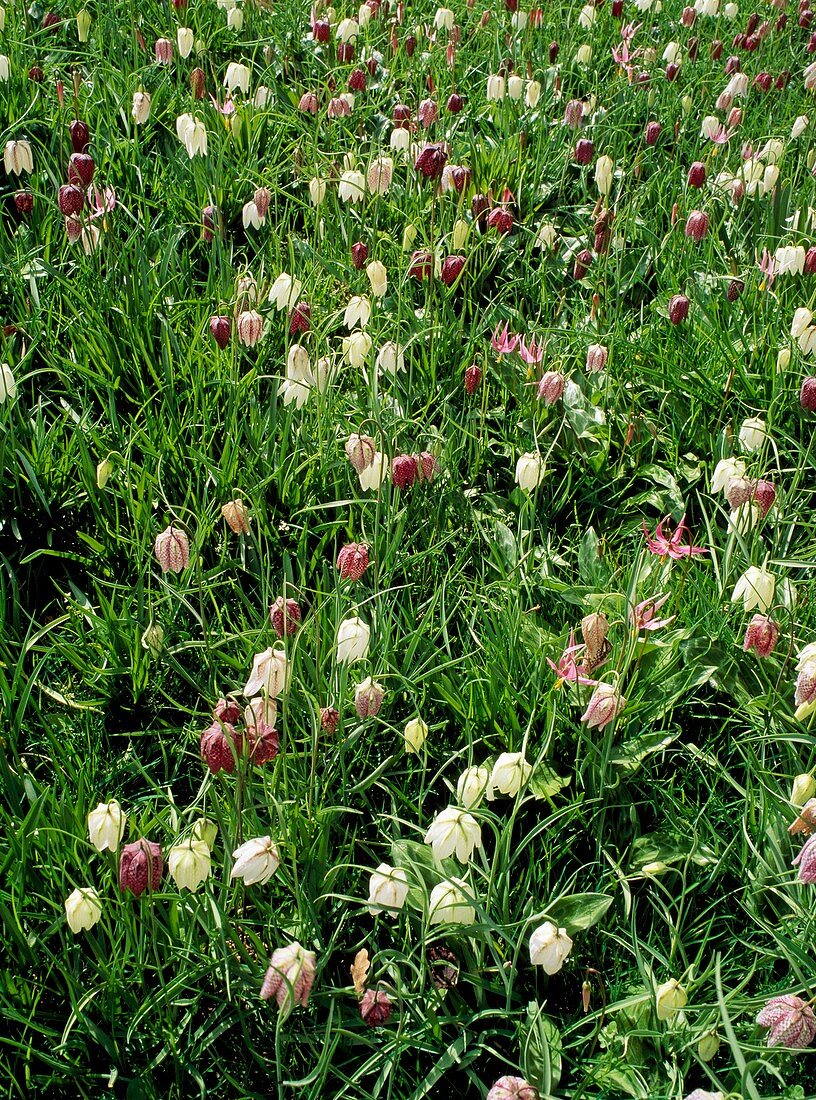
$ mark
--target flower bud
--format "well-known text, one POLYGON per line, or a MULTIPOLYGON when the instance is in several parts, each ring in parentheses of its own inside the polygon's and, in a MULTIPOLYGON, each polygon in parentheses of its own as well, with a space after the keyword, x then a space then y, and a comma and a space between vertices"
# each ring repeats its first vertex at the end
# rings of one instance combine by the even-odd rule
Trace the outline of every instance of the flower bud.
POLYGON ((243 311, 239 316, 237 326, 237 333, 239 342, 247 347, 254 347, 260 339, 263 328, 263 317, 255 310, 243 311))
POLYGON ((408 753, 414 754, 418 753, 426 741, 428 733, 428 726, 421 718, 417 717, 408 721, 405 726, 403 731, 405 750, 408 753))
POLYGON ((673 1017, 687 1004, 688 998, 686 991, 676 979, 671 979, 658 987, 656 991, 656 1012, 659 1020, 666 1020, 673 1017))
POLYGON ((213 315, 210 319, 209 324, 210 332, 218 347, 222 350, 226 348, 229 342, 231 333, 231 321, 228 316, 220 315, 213 315))
MULTIPOLYGON (((481 369, 478 365, 474 364, 466 368, 464 375, 464 382, 465 390, 468 395, 473 395, 476 391, 481 383, 482 375, 481 369)), ((814 386, 814 397, 816 397, 816 386, 814 386)), ((816 378, 813 382, 816 383, 816 378)))
POLYGON ((77 153, 86 153, 90 140, 90 132, 89 128, 85 122, 75 118, 70 124, 69 128, 69 132, 73 151, 77 153))
POLYGON ((608 360, 608 347, 598 344, 592 344, 587 348, 586 364, 586 368, 589 373, 598 373, 605 368, 608 360))
POLYGON ((816 794, 816 780, 812 774, 808 773, 803 773, 796 776, 793 781, 790 800, 793 805, 799 807, 804 807, 816 794))
POLYGON ((669 319, 673 325, 678 325, 685 321, 688 315, 690 302, 686 296, 681 294, 676 294, 670 300, 668 310, 669 319))
POLYGON ((700 1059, 706 1063, 711 1061, 716 1055, 720 1046, 720 1039, 715 1031, 705 1033, 699 1040, 697 1047, 697 1052, 700 1059))

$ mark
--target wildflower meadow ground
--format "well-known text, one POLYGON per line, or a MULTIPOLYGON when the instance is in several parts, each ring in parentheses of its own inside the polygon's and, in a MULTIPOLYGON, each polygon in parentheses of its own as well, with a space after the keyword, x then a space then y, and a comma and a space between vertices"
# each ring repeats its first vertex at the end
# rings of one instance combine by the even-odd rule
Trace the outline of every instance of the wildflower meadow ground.
POLYGON ((3 1096, 353 1100, 753 1100, 816 1097, 816 584, 816 456, 816 27, 809 0, 603 0, 524 7, 520 0, 375 0, 310 8, 304 0, 146 0, 141 4, 15 0, 0 8, 0 690, 0 1081, 3 1096))

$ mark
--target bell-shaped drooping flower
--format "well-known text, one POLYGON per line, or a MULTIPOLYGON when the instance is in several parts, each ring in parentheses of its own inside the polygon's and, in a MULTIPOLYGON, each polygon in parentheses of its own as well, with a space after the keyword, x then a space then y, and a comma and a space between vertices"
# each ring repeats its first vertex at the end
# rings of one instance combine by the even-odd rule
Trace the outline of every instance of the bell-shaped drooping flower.
POLYGON ((509 1075, 505 1075, 498 1079, 488 1092, 486 1100, 539 1100, 539 1094, 537 1089, 523 1078, 509 1075))
POLYGON ((398 455, 392 459, 392 481, 395 487, 401 490, 406 490, 414 484, 419 475, 419 466, 415 455, 398 455))
POLYGON ((279 638, 296 633, 301 620, 301 608, 294 599, 279 596, 270 609, 270 620, 279 638))
POLYGON ((792 866, 798 867, 798 878, 801 883, 811 883, 816 882, 816 836, 811 836, 805 843, 800 851, 793 861, 792 866))
POLYGON ((768 657, 773 651, 779 636, 779 626, 767 615, 758 614, 753 616, 747 627, 742 647, 745 652, 752 650, 761 658, 768 657))
POLYGON ((168 872, 180 889, 187 889, 194 892, 211 873, 211 861, 210 848, 203 840, 191 838, 174 845, 168 853, 168 872))
POLYGON ((515 797, 527 781, 532 771, 532 767, 521 752, 506 752, 499 755, 492 768, 486 794, 489 801, 493 800, 498 793, 511 797, 515 797))
POLYGON ((257 310, 246 310, 240 313, 237 323, 237 334, 239 342, 246 347, 254 347, 261 338, 263 330, 263 318, 257 310))
POLYGON ((676 1015, 688 1003, 688 996, 685 990, 676 979, 671 979, 659 985, 656 991, 656 1012, 659 1020, 667 1020, 676 1015))
POLYGON ((476 915, 474 906, 469 899, 470 889, 465 883, 458 879, 454 878, 440 882, 432 889, 429 900, 429 925, 445 923, 468 925, 474 923, 476 915))
POLYGON ((515 479, 521 489, 527 492, 532 492, 541 482, 545 473, 544 462, 539 452, 529 452, 521 455, 517 461, 515 475, 515 479))
POLYGON ((816 1016, 811 1005, 796 995, 784 995, 770 1000, 759 1013, 756 1022, 761 1026, 769 1028, 767 1039, 768 1046, 780 1046, 792 1049, 800 1049, 810 1046, 816 1033, 816 1016))
POLYGON ((468 810, 478 807, 485 796, 491 781, 491 769, 485 765, 478 766, 473 765, 464 770, 459 777, 456 788, 458 801, 468 810))
POLYGON ((748 418, 743 423, 739 432, 739 440, 744 449, 750 452, 754 452, 760 449, 767 437, 765 421, 760 418, 748 418))
POLYGON ((721 459, 716 465, 711 478, 710 489, 712 493, 721 492, 727 492, 729 483, 734 480, 744 479, 747 472, 746 463, 741 459, 732 457, 721 459))
POLYGON ((64 902, 67 922, 73 934, 90 930, 101 918, 102 908, 96 889, 89 887, 75 889, 64 902))
POLYGON ((268 301, 275 306, 278 311, 294 309, 301 295, 302 281, 294 278, 286 272, 282 272, 274 281, 268 295, 268 301))
POLYGON ((222 771, 230 774, 234 773, 237 754, 241 752, 243 744, 243 736, 229 721, 216 718, 211 725, 202 732, 200 738, 200 752, 211 773, 215 775, 222 771))
POLYGON ((375 681, 369 676, 355 688, 355 708, 360 720, 376 716, 380 709, 384 696, 384 690, 381 684, 375 681))
POLYGON ((596 687, 589 701, 585 712, 581 717, 581 721, 586 723, 589 728, 596 728, 600 731, 617 718, 625 706, 626 700, 618 691, 616 687, 604 682, 599 682, 596 687))
POLYGON ((417 754, 424 745, 428 735, 428 726, 421 717, 415 717, 407 722, 403 731, 403 736, 405 751, 410 754, 417 754))
POLYGON ((560 971, 573 946, 573 941, 567 934, 565 929, 558 927, 550 921, 546 921, 535 929, 531 935, 529 947, 532 964, 541 966, 548 975, 553 975, 560 971))
POLYGON ((244 688, 244 695, 248 697, 256 696, 262 689, 269 698, 277 698, 286 690, 291 670, 291 662, 287 660, 284 650, 270 647, 264 651, 254 656, 252 672, 244 688))
POLYGON ((221 514, 232 532, 238 535, 245 535, 249 534, 249 527, 250 515, 249 510, 245 503, 240 499, 236 498, 224 504, 221 509, 221 514))
POLYGON ((366 544, 349 543, 342 548, 338 556, 337 565, 341 578, 356 581, 362 576, 369 563, 369 550, 366 544))
POLYGON ((383 485, 390 469, 390 460, 385 453, 376 450, 371 464, 358 474, 361 488, 365 491, 377 490, 383 485))
POLYGON ((586 653, 592 662, 597 662, 609 648, 606 642, 609 626, 608 620, 604 612, 595 612, 584 616, 580 624, 582 636, 586 649, 586 653))
POLYGON ((539 382, 537 391, 538 399, 543 400, 546 405, 551 406, 555 404, 563 395, 566 381, 565 377, 561 372, 553 370, 545 372, 539 382))
MULTIPOLYGON (((387 270, 384 264, 378 260, 374 260, 366 267, 366 274, 369 280, 373 295, 378 298, 382 298, 386 294, 388 286, 387 270)), ((361 324, 363 328, 367 324, 367 320, 361 324)))
POLYGON ((371 304, 369 299, 365 296, 355 295, 349 301, 345 309, 343 322, 348 331, 357 327, 364 328, 367 326, 371 313, 371 304))
POLYGON ((124 834, 126 822, 126 817, 117 801, 114 800, 108 803, 100 803, 88 815, 87 819, 90 842, 100 852, 105 850, 116 851, 124 834))
POLYGON ((283 1017, 286 1018, 297 1005, 305 1007, 308 1003, 316 969, 316 956, 314 952, 307 951, 296 941, 289 946, 277 949, 273 954, 261 987, 260 996, 262 1000, 267 1000, 274 996, 283 1017))
POLYGON ((176 123, 177 136, 185 148, 190 159, 197 155, 206 156, 208 149, 207 131, 203 122, 190 114, 186 113, 177 118, 176 123))
POLYGON ((457 859, 463 864, 469 861, 475 847, 481 847, 481 828, 474 817, 459 807, 451 805, 439 813, 427 831, 425 837, 425 843, 430 844, 435 857, 440 860, 447 858, 455 853, 457 859))
POLYGON ((346 169, 341 175, 338 186, 338 196, 343 202, 362 203, 365 198, 366 179, 362 172, 355 169, 346 169))
POLYGON ((438 143, 436 144, 428 144, 423 147, 416 158, 414 166, 416 171, 423 177, 427 179, 440 179, 447 160, 447 151, 444 144, 438 143))
POLYGON ((364 367, 372 347, 372 339, 368 332, 356 330, 348 336, 343 338, 343 354, 351 366, 360 369, 364 367))
POLYGON ((345 451, 356 472, 360 474, 373 463, 376 452, 376 443, 370 436, 353 433, 345 443, 345 451))
POLYGON ((398 911, 402 909, 405 903, 409 889, 406 872, 399 868, 394 868, 387 864, 383 863, 372 874, 369 881, 369 894, 368 901, 369 913, 374 915, 384 912, 396 919, 398 911))
POLYGON ((30 174, 33 170, 33 157, 30 143, 26 140, 9 140, 4 147, 4 167, 8 175, 20 175, 25 172, 30 174))
POLYGON ((280 863, 280 855, 276 845, 269 836, 248 839, 232 853, 234 862, 230 875, 231 879, 241 879, 246 886, 255 885, 265 885, 276 872, 280 863))
POLYGON ((750 566, 737 581, 731 597, 732 602, 742 602, 745 611, 750 611, 756 608, 761 612, 767 612, 773 601, 775 586, 775 576, 767 571, 765 567, 750 566))
POLYGON ((248 94, 251 76, 250 69, 245 64, 234 62, 230 62, 227 67, 223 85, 230 91, 240 90, 244 95, 248 94))
POLYGON ((145 889, 152 890, 159 885, 163 871, 163 863, 160 844, 142 839, 123 847, 120 859, 119 877, 120 887, 123 892, 129 891, 136 897, 140 896, 145 889))
POLYGON ((391 1015, 392 1007, 390 998, 385 990, 368 988, 360 999, 359 1008, 361 1017, 366 1024, 371 1027, 380 1027, 387 1023, 391 1015))
POLYGON ((338 629, 337 640, 337 663, 353 663, 365 659, 368 653, 370 638, 370 628, 361 618, 355 616, 342 621, 338 629))
POLYGON ((186 59, 192 51, 194 43, 194 34, 191 28, 179 27, 177 30, 177 45, 179 54, 182 59, 186 59))
POLYGON ((686 295, 680 294, 675 294, 670 300, 668 306, 668 315, 670 320, 673 325, 678 325, 685 321, 688 316, 690 304, 690 300, 686 295))
POLYGON ((190 557, 189 539, 185 532, 171 524, 155 538, 154 551, 163 573, 171 572, 179 573, 189 565, 190 557))
POLYGON ((386 193, 390 187, 393 175, 393 160, 385 155, 374 160, 368 170, 366 181, 370 192, 381 195, 386 193))

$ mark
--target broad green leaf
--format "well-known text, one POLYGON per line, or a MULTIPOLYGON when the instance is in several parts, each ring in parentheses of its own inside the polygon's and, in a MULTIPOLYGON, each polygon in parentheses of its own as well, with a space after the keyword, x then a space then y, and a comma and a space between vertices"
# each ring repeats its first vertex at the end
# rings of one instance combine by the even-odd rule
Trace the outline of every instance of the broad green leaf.
POLYGON ((529 1002, 527 1009, 527 1018, 522 1029, 521 1054, 521 1066, 524 1078, 545 1096, 549 1096, 558 1086, 562 1072, 561 1038, 560 1033, 551 1020, 542 1014, 541 1007, 537 1002, 529 1002))
POLYGON ((559 927, 564 927, 569 935, 581 931, 585 931, 601 920, 613 901, 612 896, 602 893, 584 893, 561 897, 546 908, 546 916, 559 927))

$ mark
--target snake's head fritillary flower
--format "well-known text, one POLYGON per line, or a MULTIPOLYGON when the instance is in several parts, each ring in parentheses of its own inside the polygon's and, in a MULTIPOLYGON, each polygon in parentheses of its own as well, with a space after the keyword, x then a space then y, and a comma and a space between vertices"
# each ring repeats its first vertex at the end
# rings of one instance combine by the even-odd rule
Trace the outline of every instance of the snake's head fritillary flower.
POLYGON ((565 928, 560 928, 550 921, 545 921, 542 925, 535 929, 531 935, 529 947, 532 965, 540 965, 548 975, 552 975, 560 971, 573 946, 573 941, 566 933, 565 928))
POLYGON ((367 989, 360 1002, 360 1013, 362 1018, 367 1025, 373 1027, 378 1027, 387 1023, 391 1015, 392 1008, 390 998, 384 990, 367 989))
POLYGON ((400 455, 393 458, 392 463, 392 480, 394 485, 399 489, 404 490, 410 488, 418 478, 419 474, 419 470, 417 461, 415 455, 400 455))
POLYGON ((816 836, 811 836, 803 846, 799 853, 793 861, 792 865, 798 868, 798 877, 800 882, 805 883, 809 883, 816 882, 816 836))
POLYGON ((342 547, 338 556, 337 565, 341 578, 356 581, 362 576, 369 563, 369 548, 366 544, 350 543, 342 547))
POLYGON ((816 1032, 816 1017, 811 1006, 800 997, 793 995, 784 995, 770 1000, 757 1016, 757 1023, 761 1026, 769 1028, 767 1039, 768 1046, 781 1046, 791 1049, 801 1049, 810 1046, 816 1032))
POLYGON ((497 1080, 488 1092, 486 1100, 539 1100, 539 1094, 536 1088, 530 1084, 523 1078, 509 1075, 505 1075, 497 1080))
POLYGON ((596 687, 587 705, 586 710, 580 720, 586 723, 589 728, 596 728, 601 731, 616 718, 624 708, 626 701, 614 686, 600 681, 596 687))
POLYGON ((384 695, 384 690, 381 684, 375 681, 369 676, 355 688, 355 708, 360 720, 376 716, 380 710, 384 695))
POLYGON ((779 636, 779 627, 768 615, 757 614, 752 617, 748 625, 743 642, 743 650, 747 652, 752 650, 761 658, 768 657, 773 651, 779 636))
POLYGON ((163 573, 171 572, 179 573, 189 565, 190 557, 189 539, 185 532, 171 524, 157 536, 154 545, 154 551, 163 573))
POLYGON ((676 979, 670 979, 658 987, 656 991, 656 1012, 659 1020, 667 1020, 676 1015, 688 1002, 688 996, 685 990, 676 979))
POLYGON ((216 719, 210 726, 201 733, 200 742, 200 752, 210 771, 214 776, 222 771, 231 775, 235 769, 237 755, 241 750, 243 743, 243 735, 230 723, 216 719))
POLYGON ((272 625, 279 637, 296 633, 301 619, 301 608, 295 600, 279 596, 270 610, 270 620, 272 625))
POLYGON ((678 325, 685 321, 688 316, 689 310, 690 302, 687 296, 682 294, 676 294, 670 299, 668 309, 668 315, 670 320, 673 325, 678 325))
POLYGON ((296 1005, 307 1006, 316 971, 316 953, 304 949, 297 941, 290 945, 276 949, 273 953, 260 990, 260 999, 267 1000, 274 996, 284 1019, 288 1016, 296 1005))
POLYGON ((221 509, 221 514, 232 532, 238 535, 247 535, 249 531, 250 514, 247 505, 240 499, 237 498, 224 504, 221 509))
POLYGON ((121 853, 119 873, 120 888, 124 892, 130 891, 136 897, 140 896, 145 889, 152 890, 158 886, 163 872, 163 863, 160 844, 141 839, 131 844, 125 845, 121 853))

